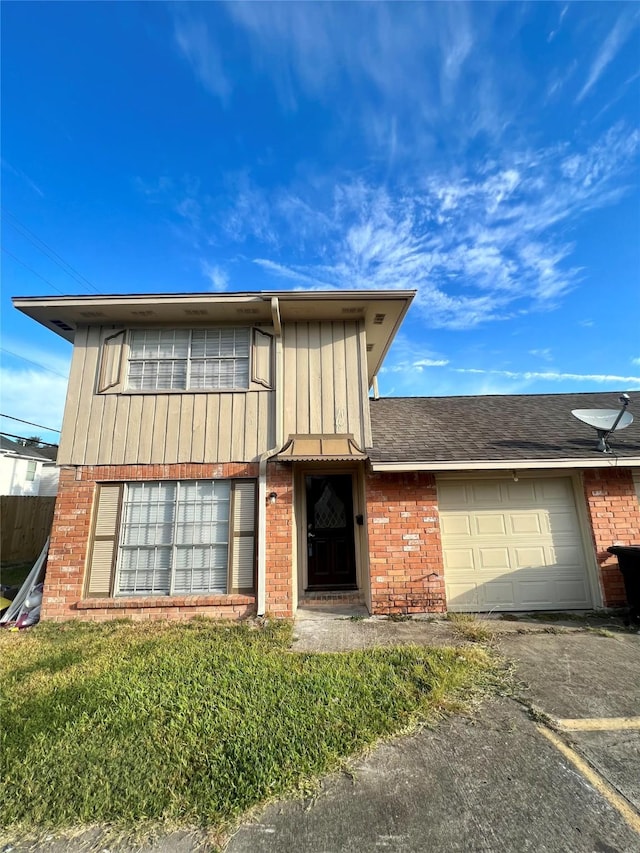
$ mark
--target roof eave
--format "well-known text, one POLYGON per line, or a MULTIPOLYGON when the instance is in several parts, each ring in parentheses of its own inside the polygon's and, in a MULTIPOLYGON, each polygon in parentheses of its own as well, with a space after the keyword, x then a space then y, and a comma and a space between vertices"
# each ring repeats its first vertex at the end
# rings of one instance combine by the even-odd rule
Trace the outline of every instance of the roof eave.
POLYGON ((623 467, 640 467, 640 457, 632 457, 606 456, 601 459, 597 458, 524 459, 498 460, 478 460, 393 462, 371 461, 371 467, 374 472, 384 473, 403 472, 416 472, 461 471, 547 469, 560 468, 573 469, 623 467))

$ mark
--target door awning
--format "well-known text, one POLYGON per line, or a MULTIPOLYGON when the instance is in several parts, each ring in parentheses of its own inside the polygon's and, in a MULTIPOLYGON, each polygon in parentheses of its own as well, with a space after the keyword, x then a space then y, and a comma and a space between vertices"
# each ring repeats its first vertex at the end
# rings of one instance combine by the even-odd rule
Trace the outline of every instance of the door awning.
POLYGON ((290 435, 287 442, 275 458, 280 461, 302 462, 321 461, 333 462, 342 461, 356 461, 366 459, 368 455, 358 447, 351 434, 338 435, 312 434, 310 435, 290 435))

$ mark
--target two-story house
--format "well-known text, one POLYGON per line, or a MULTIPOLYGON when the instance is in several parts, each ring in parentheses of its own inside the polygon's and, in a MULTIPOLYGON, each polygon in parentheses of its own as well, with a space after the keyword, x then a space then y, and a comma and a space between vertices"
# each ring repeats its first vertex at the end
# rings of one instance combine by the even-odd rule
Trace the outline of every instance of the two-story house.
POLYGON ((640 510, 632 473, 640 464, 640 432, 635 424, 616 444, 616 461, 600 452, 569 411, 576 406, 611 403, 611 395, 544 395, 520 397, 369 399, 378 371, 413 298, 414 291, 288 292, 130 295, 14 298, 15 307, 74 344, 58 461, 61 472, 43 602, 43 618, 184 618, 196 614, 238 617, 250 614, 292 616, 299 604, 318 600, 361 601, 373 613, 584 608, 624 602, 618 566, 603 550, 615 541, 640 542, 640 510))

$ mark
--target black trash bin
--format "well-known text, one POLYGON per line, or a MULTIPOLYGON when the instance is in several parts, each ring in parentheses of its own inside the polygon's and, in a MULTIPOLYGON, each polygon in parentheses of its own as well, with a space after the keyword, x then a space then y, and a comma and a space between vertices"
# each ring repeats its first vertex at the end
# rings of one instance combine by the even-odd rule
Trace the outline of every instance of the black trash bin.
POLYGON ((640 623, 640 546, 611 546, 606 550, 617 557, 620 570, 623 576, 629 609, 629 620, 640 623))

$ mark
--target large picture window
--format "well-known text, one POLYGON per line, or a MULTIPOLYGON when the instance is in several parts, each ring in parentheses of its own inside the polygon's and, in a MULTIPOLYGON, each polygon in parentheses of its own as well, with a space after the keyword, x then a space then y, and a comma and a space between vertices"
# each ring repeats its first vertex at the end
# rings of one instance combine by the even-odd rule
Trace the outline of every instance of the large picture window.
POLYGON ((136 391, 248 389, 249 385, 250 366, 249 361, 249 328, 216 328, 212 329, 178 330, 135 330, 131 332, 129 350, 128 389, 136 391))
POLYGON ((229 534, 230 482, 222 480, 195 481, 132 483, 126 485, 123 503, 117 571, 116 595, 155 595, 227 593, 229 534))

